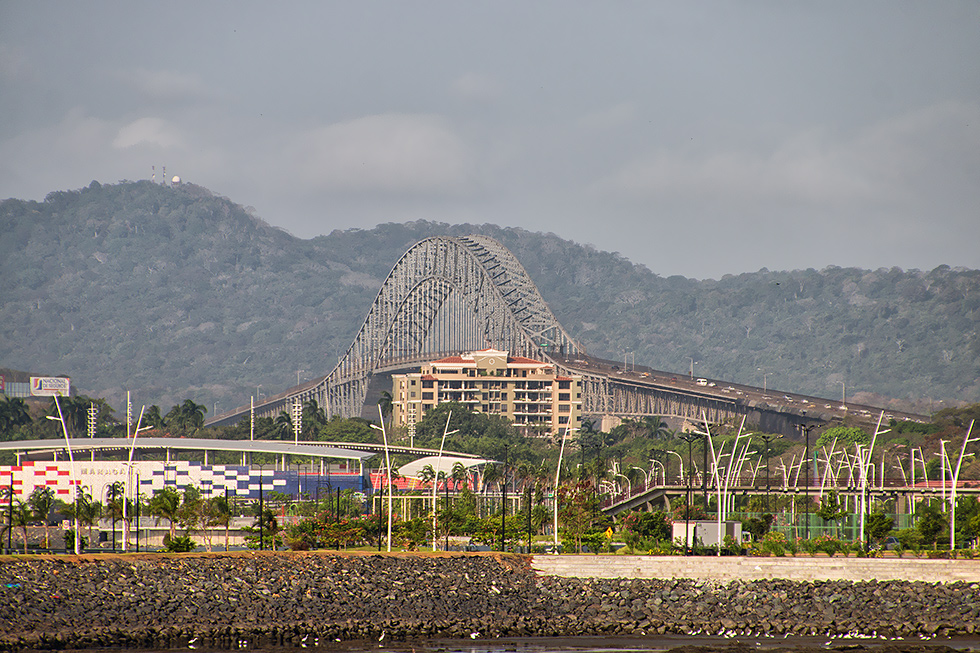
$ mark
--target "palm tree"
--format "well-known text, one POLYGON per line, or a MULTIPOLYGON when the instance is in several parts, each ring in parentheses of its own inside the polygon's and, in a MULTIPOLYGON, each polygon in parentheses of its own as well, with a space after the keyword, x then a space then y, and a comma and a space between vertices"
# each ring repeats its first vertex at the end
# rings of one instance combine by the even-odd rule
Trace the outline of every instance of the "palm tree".
POLYGON ((19 528, 22 534, 25 556, 28 552, 28 536, 27 529, 33 519, 33 512, 27 504, 18 499, 12 506, 8 504, 7 508, 9 528, 19 528))
POLYGON ((162 428, 166 425, 164 419, 161 414, 160 407, 156 405, 152 405, 144 412, 143 419, 147 426, 154 428, 162 428))
POLYGON ((150 514, 158 519, 162 518, 169 520, 169 529, 170 539, 173 540, 176 535, 176 522, 179 517, 180 501, 180 496, 174 487, 166 487, 155 492, 149 503, 148 509, 150 514))
POLYGON ((291 439, 293 432, 293 425, 291 416, 286 411, 282 411, 275 419, 273 425, 273 432, 276 439, 283 440, 291 439))
POLYGON ((648 436, 654 439, 667 439, 671 432, 666 422, 659 416, 644 416, 641 421, 643 426, 648 431, 648 436))
POLYGON ((106 515, 113 520, 113 548, 115 548, 115 523, 117 520, 121 521, 123 517, 123 506, 125 487, 124 482, 118 481, 113 483, 107 488, 106 505, 106 515))
POLYGON ((427 464, 423 466, 419 473, 419 479, 424 482, 427 483, 431 482, 435 477, 435 472, 433 467, 431 464, 427 464))
POLYGON ((42 521, 44 527, 45 537, 45 548, 50 549, 49 526, 50 514, 54 504, 55 498, 55 494, 50 486, 36 486, 29 497, 28 502, 32 510, 35 519, 42 521))
POLYGON ((79 488, 79 513, 76 519, 76 523, 87 526, 88 530, 88 539, 91 544, 92 541, 93 529, 95 525, 102 513, 103 506, 100 502, 93 500, 92 496, 83 489, 79 488))
POLYGON ((305 436, 309 439, 313 439, 314 432, 327 423, 326 417, 323 410, 319 407, 318 402, 314 399, 310 399, 304 402, 302 410, 302 423, 305 436))
POLYGON ((164 419, 168 425, 180 430, 186 431, 199 429, 203 426, 205 417, 207 410, 206 406, 197 404, 192 399, 185 399, 183 403, 178 405, 173 406, 164 419))
POLYGON ((390 417, 393 407, 393 398, 390 392, 386 390, 387 391, 382 391, 378 404, 382 414, 386 418, 390 417))
MULTIPOLYGON (((484 503, 487 503, 487 494, 489 494, 493 486, 500 482, 502 475, 502 471, 496 464, 488 464, 483 467, 482 478, 482 482, 484 498, 484 503)), ((492 504, 491 506, 491 513, 492 511, 492 504)))
POLYGON ((6 433, 22 425, 28 424, 32 422, 30 415, 29 408, 25 400, 21 398, 12 398, 4 397, 0 404, 0 434, 6 433))
POLYGON ((458 492, 460 484, 465 482, 469 476, 466 467, 460 462, 458 461, 453 464, 451 471, 451 478, 453 479, 454 487, 454 491, 458 492))

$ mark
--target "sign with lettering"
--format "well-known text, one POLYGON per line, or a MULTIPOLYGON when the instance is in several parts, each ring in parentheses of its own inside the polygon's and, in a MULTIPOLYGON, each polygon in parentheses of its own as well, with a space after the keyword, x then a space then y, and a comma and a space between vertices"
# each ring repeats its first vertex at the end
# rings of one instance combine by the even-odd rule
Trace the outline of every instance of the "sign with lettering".
POLYGON ((70 379, 66 377, 31 377, 31 396, 69 396, 70 392, 70 379))

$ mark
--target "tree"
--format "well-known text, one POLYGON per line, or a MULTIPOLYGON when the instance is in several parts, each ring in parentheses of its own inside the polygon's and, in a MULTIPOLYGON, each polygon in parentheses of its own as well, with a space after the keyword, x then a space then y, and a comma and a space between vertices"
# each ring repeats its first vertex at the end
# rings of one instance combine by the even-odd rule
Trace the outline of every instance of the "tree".
POLYGON ((925 502, 919 504, 915 514, 918 519, 916 527, 921 535, 923 542, 928 544, 935 548, 940 535, 948 531, 948 521, 946 515, 938 508, 925 502))
POLYGON ((174 539, 176 535, 176 523, 179 518, 179 514, 181 499, 179 494, 175 488, 171 487, 166 487, 162 489, 155 491, 149 502, 148 509, 150 514, 158 519, 167 519, 169 523, 169 538, 174 539))
POLYGON ((25 503, 19 500, 15 500, 11 506, 8 498, 8 502, 4 506, 4 530, 8 528, 21 530, 24 548, 24 553, 28 554, 28 536, 27 529, 33 518, 33 514, 29 506, 25 503))
POLYGON ((382 414, 387 420, 392 413, 393 407, 393 397, 389 391, 385 390, 381 394, 378 404, 382 414))
POLYGON ((757 542, 762 541, 763 537, 770 531, 772 523, 775 521, 774 515, 767 513, 760 518, 751 518, 743 521, 742 525, 743 531, 749 532, 753 536, 753 540, 757 542))
POLYGON ((200 491, 196 486, 188 485, 184 487, 183 499, 178 509, 177 514, 180 525, 185 530, 185 534, 189 535, 200 528, 203 515, 203 507, 204 501, 200 491))
POLYGON ((173 406, 166 416, 165 419, 167 425, 180 431, 194 431, 203 427, 204 422, 207 411, 206 406, 197 404, 192 399, 185 399, 183 403, 173 406))
MULTIPOLYGON (((123 505, 125 490, 124 482, 118 481, 113 483, 107 488, 106 505, 106 516, 112 519, 114 523, 123 519, 123 505)), ((115 528, 113 528, 113 547, 115 547, 115 528)))
POLYGON ((92 542, 93 533, 92 531, 96 523, 101 516, 103 507, 101 503, 94 500, 90 494, 80 488, 79 491, 79 513, 77 521, 88 527, 88 541, 92 542))
POLYGON ((260 548, 260 543, 258 533, 261 533, 262 538, 262 542, 268 549, 275 550, 281 542, 279 535, 279 524, 272 509, 264 506, 260 513, 258 502, 253 503, 255 518, 252 526, 245 528, 246 532, 256 533, 255 537, 247 537, 246 540, 250 548, 256 549, 260 548))
POLYGON ((227 499, 224 495, 217 495, 205 501, 202 510, 205 546, 209 553, 212 549, 212 540, 209 529, 217 527, 224 527, 225 531, 225 542, 224 547, 227 552, 229 545, 229 534, 231 518, 231 511, 229 503, 227 499))
POLYGON ((21 398, 14 398, 4 397, 0 403, 0 440, 6 440, 8 435, 15 429, 20 426, 32 423, 28 406, 25 400, 21 398))
POLYGON ((839 500, 836 490, 831 490, 821 499, 820 508, 816 511, 817 516, 826 521, 832 522, 835 526, 836 537, 839 537, 839 532, 840 520, 844 518, 848 513, 846 509, 839 500))
POLYGON ((279 440, 289 440, 293 438, 293 424, 292 419, 289 413, 285 411, 281 411, 274 421, 274 427, 273 429, 274 437, 279 440))
POLYGON ((672 540, 672 534, 671 523, 666 512, 661 510, 654 512, 630 512, 623 521, 624 528, 637 535, 639 539, 657 541, 672 540))
POLYGON ((843 447, 855 444, 859 444, 866 445, 871 443, 871 436, 862 429, 855 427, 835 426, 827 429, 820 435, 815 444, 816 449, 826 446, 829 446, 836 441, 836 446, 843 447))
POLYGON ((35 519, 42 521, 45 534, 45 548, 50 550, 49 524, 51 511, 54 506, 55 500, 55 494, 51 486, 36 486, 29 497, 28 502, 32 510, 35 519))
POLYGON ((891 533, 894 527, 894 522, 892 518, 880 512, 874 512, 866 515, 865 522, 865 533, 869 541, 876 544, 880 542, 891 533))
POLYGON ((149 426, 155 429, 163 428, 166 425, 159 406, 155 405, 151 405, 143 414, 143 422, 145 423, 140 426, 149 426))
POLYGON ((468 477, 468 473, 466 467, 460 462, 458 461, 453 464, 451 471, 451 478, 453 479, 454 487, 454 491, 459 491, 460 485, 466 481, 468 477))
POLYGON ((316 435, 321 427, 327 424, 327 420, 323 410, 320 408, 316 399, 309 399, 303 403, 302 414, 302 422, 304 435, 309 439, 316 435))
POLYGON ((558 489, 559 511, 559 521, 568 535, 574 543, 576 553, 581 550, 583 535, 590 525, 595 506, 595 496, 591 484, 587 481, 581 481, 571 484, 564 484, 558 489))
POLYGON ((669 438, 671 431, 665 421, 659 416, 644 416, 641 421, 647 432, 647 436, 653 439, 665 439, 669 438))

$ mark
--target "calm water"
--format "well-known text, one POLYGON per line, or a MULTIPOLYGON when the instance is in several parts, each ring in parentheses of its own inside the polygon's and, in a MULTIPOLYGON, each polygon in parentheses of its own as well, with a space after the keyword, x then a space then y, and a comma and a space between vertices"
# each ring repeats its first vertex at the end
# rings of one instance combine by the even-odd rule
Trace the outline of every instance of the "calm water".
MULTIPOLYGON (((740 653, 747 649, 761 652, 823 649, 858 652, 887 646, 887 653, 897 653, 903 650, 922 652, 924 647, 940 649, 949 647, 966 652, 980 652, 980 637, 890 640, 877 638, 763 637, 694 637, 677 635, 673 636, 640 637, 505 638, 490 640, 434 640, 414 642, 310 642, 304 647, 267 647, 256 649, 243 646, 240 650, 252 653, 288 653, 304 650, 310 653, 335 653, 339 651, 393 653, 626 653, 645 651, 667 651, 684 647, 699 647, 729 653, 736 648, 740 653)), ((132 650, 136 653, 184 653, 193 649, 197 653, 210 653, 192 646, 184 649, 132 650)), ((89 650, 80 653, 119 653, 120 649, 89 650)))

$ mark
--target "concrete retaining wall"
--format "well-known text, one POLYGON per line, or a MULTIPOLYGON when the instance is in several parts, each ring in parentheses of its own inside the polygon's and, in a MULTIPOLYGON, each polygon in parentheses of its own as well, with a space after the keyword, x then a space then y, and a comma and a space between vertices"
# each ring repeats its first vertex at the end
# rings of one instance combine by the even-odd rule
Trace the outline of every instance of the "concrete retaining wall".
POLYGON ((829 580, 864 581, 922 581, 931 583, 980 582, 980 560, 947 560, 907 557, 901 558, 807 557, 713 557, 651 556, 539 555, 533 557, 532 568, 542 574, 572 578, 698 579, 719 581, 781 579, 804 582, 829 580))

